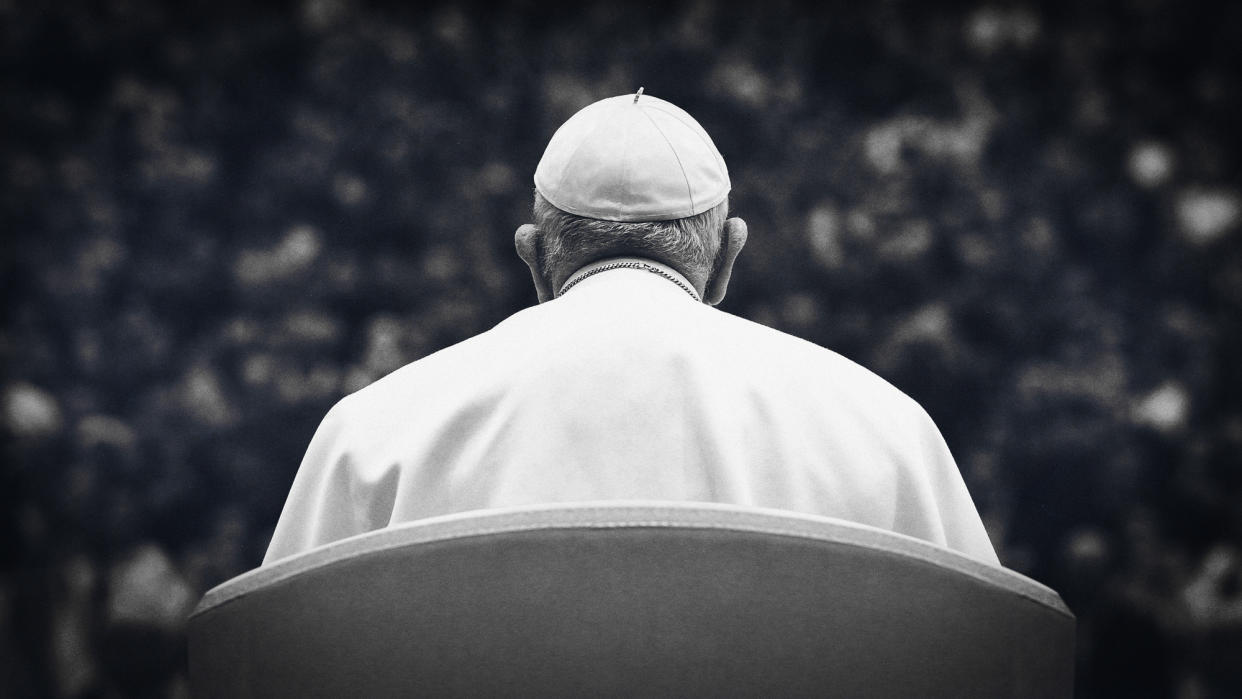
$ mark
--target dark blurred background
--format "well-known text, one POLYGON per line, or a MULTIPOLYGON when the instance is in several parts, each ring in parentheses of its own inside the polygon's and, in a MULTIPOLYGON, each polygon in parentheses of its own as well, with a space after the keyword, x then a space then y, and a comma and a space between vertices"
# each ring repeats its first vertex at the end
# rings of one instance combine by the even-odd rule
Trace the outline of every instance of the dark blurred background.
POLYGON ((1242 179, 1239 166, 1241 4, 1148 0, 1126 3, 729 3, 431 4, 405 8, 338 0, 265 4, 122 2, 0 3, 3 287, 0 512, 0 696, 186 696, 183 620, 204 590, 259 564, 305 445, 334 401, 403 364, 481 331, 535 300, 525 269, 512 252, 512 230, 528 219, 532 172, 552 131, 582 105, 639 88, 687 108, 713 136, 732 170, 734 210, 752 231, 724 309, 833 348, 884 376, 926 406, 953 448, 1004 564, 1056 588, 1079 617, 1079 697, 1242 697, 1242 375, 1242 179))

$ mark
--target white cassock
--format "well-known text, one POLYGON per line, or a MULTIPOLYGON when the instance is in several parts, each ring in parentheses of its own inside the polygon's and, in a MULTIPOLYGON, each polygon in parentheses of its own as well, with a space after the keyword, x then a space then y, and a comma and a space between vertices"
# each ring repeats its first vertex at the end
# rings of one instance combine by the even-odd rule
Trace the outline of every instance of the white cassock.
POLYGON ((557 299, 516 313, 492 329, 410 364, 341 401, 326 416, 308 448, 271 541, 264 563, 387 525, 461 511, 546 503, 615 500, 698 501, 783 509, 844 519, 916 537, 996 565, 997 557, 954 460, 933 421, 917 403, 868 370, 825 348, 701 304, 672 282, 648 271, 622 268, 589 276, 557 299))

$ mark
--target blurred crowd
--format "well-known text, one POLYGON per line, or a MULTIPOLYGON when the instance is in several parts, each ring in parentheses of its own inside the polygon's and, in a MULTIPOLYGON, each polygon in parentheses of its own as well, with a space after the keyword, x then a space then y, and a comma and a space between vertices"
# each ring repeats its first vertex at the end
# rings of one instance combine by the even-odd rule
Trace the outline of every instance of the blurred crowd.
POLYGON ((927 407, 953 449, 1004 564, 1056 588, 1078 616, 1078 697, 1242 697, 1242 171, 1241 4, 1152 0, 1136 2, 814 3, 430 3, 399 7, 338 0, 248 4, 130 0, 26 4, 0 0, 0 212, 4 225, 0 400, 0 696, 185 697, 184 618, 206 589, 259 564, 308 438, 333 402, 403 364, 483 330, 536 299, 512 246, 512 229, 529 219, 533 168, 554 128, 585 104, 639 88, 688 109, 712 135, 731 168, 733 209, 752 231, 723 309, 833 348, 879 373, 927 407))

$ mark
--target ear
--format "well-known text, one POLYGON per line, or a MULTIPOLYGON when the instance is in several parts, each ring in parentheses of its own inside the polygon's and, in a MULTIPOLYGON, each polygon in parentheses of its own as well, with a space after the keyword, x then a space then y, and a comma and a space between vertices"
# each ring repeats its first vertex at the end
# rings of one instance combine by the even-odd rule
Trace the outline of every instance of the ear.
POLYGON ((747 241, 747 226, 741 218, 730 218, 725 221, 721 234, 721 239, 722 250, 718 257, 718 263, 713 269, 706 286, 704 298, 709 305, 717 305, 724 299, 731 276, 732 269, 739 253, 747 241))
POLYGON ((541 266, 539 252, 543 235, 543 231, 531 224, 524 224, 515 231, 515 246, 518 255, 530 269, 533 282, 537 292, 539 303, 551 300, 555 297, 545 271, 541 266))

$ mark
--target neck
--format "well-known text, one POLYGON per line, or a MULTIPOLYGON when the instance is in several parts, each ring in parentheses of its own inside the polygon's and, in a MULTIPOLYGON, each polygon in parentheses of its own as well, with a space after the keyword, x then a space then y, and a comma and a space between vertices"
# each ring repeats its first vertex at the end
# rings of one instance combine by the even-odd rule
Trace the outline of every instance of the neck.
POLYGON ((603 259, 587 264, 568 276, 560 286, 556 296, 562 295, 583 280, 596 274, 614 269, 625 268, 643 270, 661 277, 679 287, 695 300, 701 302, 701 293, 687 277, 674 268, 646 257, 628 256, 617 256, 603 259))

